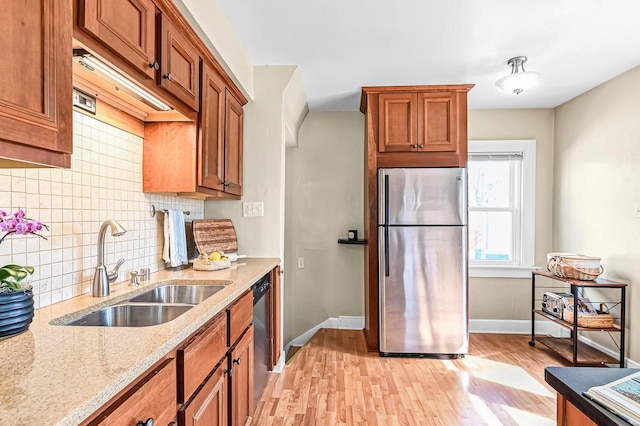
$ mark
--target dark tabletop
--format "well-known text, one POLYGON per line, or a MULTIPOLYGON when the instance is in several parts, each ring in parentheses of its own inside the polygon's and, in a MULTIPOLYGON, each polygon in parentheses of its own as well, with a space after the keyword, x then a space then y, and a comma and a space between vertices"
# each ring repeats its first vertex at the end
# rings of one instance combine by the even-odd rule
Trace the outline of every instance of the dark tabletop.
POLYGON ((624 368, 575 367, 547 367, 545 370, 545 381, 567 400, 575 406, 589 418, 597 424, 605 426, 616 425, 630 425, 628 423, 582 395, 582 393, 592 387, 606 384, 626 376, 640 371, 640 369, 624 368))

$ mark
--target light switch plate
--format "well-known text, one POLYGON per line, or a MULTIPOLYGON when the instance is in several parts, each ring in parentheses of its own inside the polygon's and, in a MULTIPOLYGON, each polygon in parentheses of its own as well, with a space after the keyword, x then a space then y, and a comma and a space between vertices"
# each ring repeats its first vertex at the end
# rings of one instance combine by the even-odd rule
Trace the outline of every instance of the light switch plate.
POLYGON ((243 217, 259 217, 264 216, 264 209, 263 202, 243 202, 243 217))

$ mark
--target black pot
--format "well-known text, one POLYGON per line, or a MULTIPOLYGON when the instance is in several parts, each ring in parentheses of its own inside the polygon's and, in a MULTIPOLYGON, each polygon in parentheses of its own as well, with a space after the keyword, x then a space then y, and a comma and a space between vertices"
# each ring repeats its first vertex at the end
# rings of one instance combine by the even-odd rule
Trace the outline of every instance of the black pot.
POLYGON ((34 317, 34 303, 32 290, 24 290, 10 293, 0 293, 0 338, 20 333, 27 330, 34 317))

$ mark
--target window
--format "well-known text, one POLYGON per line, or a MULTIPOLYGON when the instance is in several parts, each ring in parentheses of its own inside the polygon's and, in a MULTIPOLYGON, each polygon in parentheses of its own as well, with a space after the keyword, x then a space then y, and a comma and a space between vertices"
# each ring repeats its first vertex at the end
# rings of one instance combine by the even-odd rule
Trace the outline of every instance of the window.
POLYGON ((535 200, 535 140, 505 140, 501 141, 469 141, 468 176, 469 221, 469 255, 470 277, 529 277, 534 264, 534 241, 535 235, 534 222, 535 200))

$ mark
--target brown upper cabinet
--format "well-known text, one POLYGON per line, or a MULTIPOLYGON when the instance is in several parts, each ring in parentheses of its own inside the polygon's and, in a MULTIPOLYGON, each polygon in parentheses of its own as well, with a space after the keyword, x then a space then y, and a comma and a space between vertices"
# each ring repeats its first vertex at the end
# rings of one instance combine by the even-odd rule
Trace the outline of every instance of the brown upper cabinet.
POLYGON ((202 77, 200 121, 198 140, 198 186, 209 189, 223 192, 232 196, 242 196, 242 173, 243 109, 239 101, 232 95, 220 74, 205 62, 202 62, 202 77))
POLYGON ((158 84, 163 88, 197 112, 198 111, 199 95, 199 55, 195 47, 190 43, 186 37, 169 19, 166 15, 161 14, 159 18, 160 50, 160 64, 158 84))
POLYGON ((143 75, 151 79, 155 79, 156 69, 156 6, 151 0, 79 0, 78 21, 78 26, 101 42, 108 48, 119 56, 143 75))
POLYGON ((143 161, 143 192, 177 193, 185 197, 239 199, 242 194, 243 114, 242 104, 235 98, 219 72, 212 67, 203 62, 202 67, 201 101, 197 130, 194 122, 178 122, 172 123, 158 122, 145 124, 145 131, 143 161))
POLYGON ((467 126, 466 128, 467 92, 474 85, 451 85, 449 86, 409 86, 387 87, 364 87, 361 104, 361 111, 368 115, 367 122, 376 146, 381 167, 422 166, 466 166, 467 126))
POLYGON ((72 33, 72 3, 53 0, 24 2, 4 2, 0 22, 4 36, 0 38, 0 50, 2 54, 2 78, 0 82, 0 167, 32 167, 45 166, 70 167, 70 155, 72 151, 72 115, 71 96, 72 84, 70 52, 72 33))
POLYGON ((169 93, 188 108, 183 107, 177 102, 168 102, 184 113, 191 111, 198 111, 199 93, 199 68, 200 54, 192 42, 181 16, 170 2, 146 0, 76 0, 75 27, 74 36, 77 44, 110 63, 118 69, 161 98, 166 98, 164 94, 169 93), (184 25, 178 25, 176 21, 180 21, 184 25))
POLYGON ((242 195, 243 143, 243 111, 242 106, 239 101, 234 98, 227 89, 225 101, 225 184, 227 193, 240 196, 242 195))

